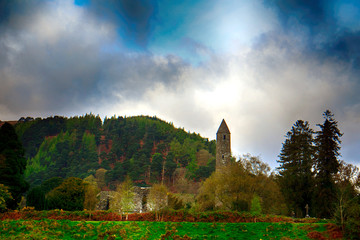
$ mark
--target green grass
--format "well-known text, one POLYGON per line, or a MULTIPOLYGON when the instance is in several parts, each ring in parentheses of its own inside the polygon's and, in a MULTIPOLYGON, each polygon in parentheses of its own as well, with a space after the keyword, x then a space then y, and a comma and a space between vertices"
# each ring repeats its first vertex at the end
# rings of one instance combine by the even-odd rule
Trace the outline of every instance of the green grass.
POLYGON ((262 223, 208 223, 200 222, 196 223, 182 222, 114 222, 101 221, 97 222, 81 221, 59 220, 50 220, 46 219, 37 221, 33 220, 10 220, 0 221, 0 239, 150 239, 189 239, 272 239, 307 239, 306 234, 310 231, 316 230, 321 232, 325 230, 324 223, 262 223))

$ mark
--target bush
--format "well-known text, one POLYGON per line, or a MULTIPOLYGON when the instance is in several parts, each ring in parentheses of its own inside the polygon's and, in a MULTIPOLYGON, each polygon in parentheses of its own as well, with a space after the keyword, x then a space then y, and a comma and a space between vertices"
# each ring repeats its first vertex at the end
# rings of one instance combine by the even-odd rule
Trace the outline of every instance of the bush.
POLYGON ((261 214, 262 210, 261 208, 260 197, 255 194, 251 202, 251 207, 250 212, 255 215, 257 215, 261 214))
POLYGON ((63 181, 61 185, 49 192, 47 197, 50 210, 51 209, 57 209, 55 208, 62 209, 71 211, 78 210, 83 210, 83 207, 85 195, 85 185, 82 179, 78 178, 71 177, 63 181))
POLYGON ((0 184, 0 212, 3 212, 7 210, 6 202, 13 199, 11 194, 8 190, 8 187, 2 184, 0 184))

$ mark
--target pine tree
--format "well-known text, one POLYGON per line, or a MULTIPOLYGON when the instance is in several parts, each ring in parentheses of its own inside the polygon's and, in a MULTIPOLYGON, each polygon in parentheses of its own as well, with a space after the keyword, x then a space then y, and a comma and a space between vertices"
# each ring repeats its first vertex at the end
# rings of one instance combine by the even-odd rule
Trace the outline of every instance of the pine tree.
POLYGON ((24 157, 24 150, 21 143, 18 139, 14 127, 8 123, 5 123, 0 129, 0 183, 8 187, 13 199, 7 202, 7 207, 11 209, 15 209, 20 201, 23 193, 26 192, 29 186, 27 182, 24 179, 24 173, 26 166, 26 160, 24 157))
POLYGON ((314 185, 312 168, 314 156, 314 142, 313 135, 314 131, 310 128, 307 121, 299 120, 292 126, 290 131, 286 133, 286 138, 281 151, 278 162, 280 163, 279 172, 279 183, 282 192, 285 198, 288 209, 295 212, 298 217, 305 217, 305 208, 306 204, 310 204, 312 197, 313 185, 314 185))
POLYGON ((338 157, 340 148, 339 144, 341 143, 340 138, 342 134, 338 128, 337 123, 333 118, 334 115, 328 110, 326 110, 323 115, 325 120, 323 124, 318 124, 320 131, 318 131, 315 141, 316 145, 316 160, 315 164, 316 172, 315 179, 316 177, 316 186, 314 204, 315 202, 315 209, 317 217, 328 218, 332 216, 334 203, 336 200, 336 190, 334 176, 339 171, 339 162, 338 157))

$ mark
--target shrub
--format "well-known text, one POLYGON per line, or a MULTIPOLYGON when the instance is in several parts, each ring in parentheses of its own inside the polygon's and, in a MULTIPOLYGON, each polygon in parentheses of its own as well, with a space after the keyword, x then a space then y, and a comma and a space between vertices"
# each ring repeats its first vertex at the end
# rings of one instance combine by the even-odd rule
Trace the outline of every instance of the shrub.
POLYGON ((11 193, 8 191, 8 187, 2 184, 0 184, 0 212, 3 212, 7 210, 6 202, 10 200, 13 200, 11 193))
POLYGON ((253 198, 251 202, 251 207, 250 212, 255 215, 257 215, 261 214, 262 211, 261 206, 260 199, 261 201, 260 197, 255 194, 254 194, 253 198))

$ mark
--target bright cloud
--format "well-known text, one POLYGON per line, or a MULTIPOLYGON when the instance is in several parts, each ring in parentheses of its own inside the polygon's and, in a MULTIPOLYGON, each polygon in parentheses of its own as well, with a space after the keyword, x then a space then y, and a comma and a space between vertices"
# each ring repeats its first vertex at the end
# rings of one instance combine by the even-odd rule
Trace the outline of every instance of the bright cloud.
POLYGON ((164 1, 92 1, 84 5, 76 5, 71 1, 29 1, 25 4, 15 0, 0 10, 0 120, 14 120, 23 116, 78 115, 90 112, 99 113, 102 117, 116 115, 155 115, 178 126, 214 140, 220 121, 225 118, 232 133, 232 149, 236 156, 246 153, 259 155, 273 167, 277 166, 276 160, 286 133, 298 118, 309 121, 313 129, 317 129, 316 124, 322 123, 322 112, 330 108, 344 133, 341 153, 345 161, 359 163, 357 152, 360 146, 360 131, 358 127, 360 119, 359 75, 360 49, 358 45, 360 38, 358 23, 360 5, 353 1, 326 1, 322 3, 284 0, 265 5, 262 1, 184 1, 180 3, 164 1))

